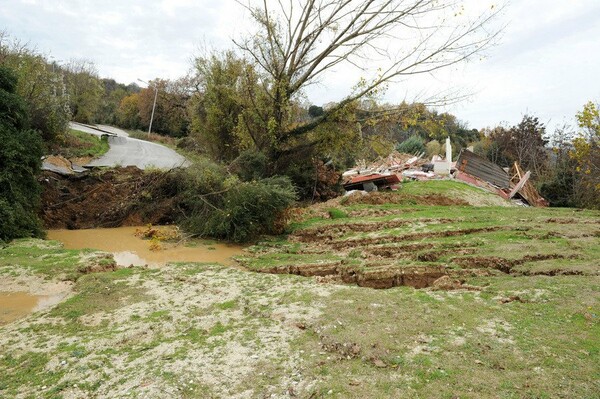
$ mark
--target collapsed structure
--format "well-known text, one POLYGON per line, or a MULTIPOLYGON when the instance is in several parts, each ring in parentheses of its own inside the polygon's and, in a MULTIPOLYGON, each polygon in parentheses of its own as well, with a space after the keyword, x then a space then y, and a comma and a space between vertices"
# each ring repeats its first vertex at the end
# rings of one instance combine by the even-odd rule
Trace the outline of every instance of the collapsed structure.
POLYGON ((524 173, 516 161, 512 168, 508 171, 488 160, 464 148, 459 155, 456 164, 456 170, 454 177, 459 180, 469 183, 488 190, 495 193, 508 200, 517 199, 531 206, 540 207, 546 207, 549 205, 547 200, 540 196, 538 192, 530 180, 531 172, 524 173))
POLYGON ((538 192, 530 180, 531 172, 524 173, 516 161, 511 169, 507 170, 467 149, 462 149, 456 162, 452 162, 452 151, 450 140, 446 139, 446 157, 434 156, 430 162, 423 159, 424 152, 418 155, 404 154, 394 151, 388 157, 380 159, 368 165, 365 161, 359 161, 356 167, 343 173, 343 187, 348 192, 360 190, 369 192, 388 189, 395 190, 404 179, 421 180, 452 178, 482 188, 498 195, 507 200, 517 200, 526 205, 538 207, 545 207, 549 204, 538 192))

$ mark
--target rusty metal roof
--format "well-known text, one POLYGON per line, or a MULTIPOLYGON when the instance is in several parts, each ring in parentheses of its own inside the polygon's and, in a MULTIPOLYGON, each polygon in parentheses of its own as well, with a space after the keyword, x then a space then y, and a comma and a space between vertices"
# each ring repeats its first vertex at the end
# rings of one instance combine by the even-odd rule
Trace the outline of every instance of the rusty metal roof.
POLYGON ((460 154, 456 164, 457 169, 501 188, 509 188, 510 186, 509 176, 506 171, 499 166, 492 162, 467 150, 463 149, 460 154))
POLYGON ((351 184, 362 183, 370 181, 381 181, 385 182, 389 184, 399 183, 401 181, 396 174, 388 175, 384 175, 375 173, 373 174, 353 177, 350 182, 351 184))

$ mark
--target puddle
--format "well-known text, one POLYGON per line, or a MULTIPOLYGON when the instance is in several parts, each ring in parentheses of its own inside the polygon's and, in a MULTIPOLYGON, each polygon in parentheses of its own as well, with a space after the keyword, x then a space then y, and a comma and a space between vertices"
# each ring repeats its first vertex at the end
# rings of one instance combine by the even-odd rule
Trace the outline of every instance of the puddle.
POLYGON ((201 240, 193 241, 194 246, 177 245, 168 243, 161 243, 162 249, 158 250, 150 250, 151 242, 135 236, 135 231, 141 227, 120 227, 116 228, 77 230, 48 230, 48 239, 61 241, 66 249, 78 249, 91 248, 112 253, 118 265, 123 266, 133 265, 138 266, 147 265, 151 267, 160 267, 169 262, 205 262, 218 263, 231 266, 236 264, 231 257, 243 254, 243 247, 236 245, 201 240))
POLYGON ((0 292, 0 326, 6 324, 10 323, 27 315, 38 310, 44 309, 54 305, 61 301, 67 293, 63 293, 55 295, 34 295, 24 292, 0 292))

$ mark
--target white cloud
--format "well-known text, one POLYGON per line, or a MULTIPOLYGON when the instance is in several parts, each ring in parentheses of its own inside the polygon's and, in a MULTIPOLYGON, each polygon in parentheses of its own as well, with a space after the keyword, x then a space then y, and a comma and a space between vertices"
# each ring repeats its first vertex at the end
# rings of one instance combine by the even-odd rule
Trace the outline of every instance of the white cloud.
MULTIPOLYGON (((561 1, 556 0, 512 1, 505 11, 504 22, 508 23, 500 45, 490 51, 488 58, 448 70, 435 76, 423 76, 390 86, 385 98, 391 101, 411 100, 416 94, 456 87, 477 92, 470 101, 447 108, 477 128, 505 121, 516 123, 524 112, 534 112, 544 121, 560 122, 564 117, 571 117, 589 99, 600 99, 600 84, 597 71, 600 61, 597 40, 600 35, 600 3, 596 0, 561 1)), ((76 0, 59 0, 44 2, 29 0, 0 0, 0 25, 14 36, 37 45, 39 50, 58 59, 84 58, 94 60, 102 76, 110 76, 124 83, 157 77, 176 78, 189 70, 191 57, 203 43, 218 49, 232 48, 232 39, 247 35, 252 26, 244 9, 236 1, 190 0, 167 0, 150 2, 143 0, 107 0, 100 2, 76 0)), ((318 104, 339 99, 348 92, 362 74, 353 68, 341 68, 322 77, 321 84, 307 89, 311 101, 318 104)), ((487 7, 499 1, 467 0, 466 13, 472 13, 473 7, 487 7)))

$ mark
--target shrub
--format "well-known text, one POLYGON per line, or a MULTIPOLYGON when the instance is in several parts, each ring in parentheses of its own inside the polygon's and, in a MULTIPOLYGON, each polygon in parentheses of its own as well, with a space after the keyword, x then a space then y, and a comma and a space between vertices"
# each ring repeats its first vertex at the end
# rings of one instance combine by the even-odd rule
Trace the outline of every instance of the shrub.
POLYGON ((250 181, 260 179, 265 177, 267 173, 268 159, 266 155, 262 152, 249 150, 241 153, 230 165, 230 170, 235 173, 244 181, 250 181))
POLYGON ((224 193, 218 193, 209 198, 200 196, 201 200, 195 203, 191 214, 181 221, 182 228, 191 233, 200 236, 208 236, 238 242, 248 241, 255 238, 260 234, 273 232, 273 226, 279 213, 290 206, 296 199, 295 191, 289 179, 282 177, 276 177, 248 182, 238 182, 228 187, 224 193))
POLYGON ((400 152, 410 154, 414 154, 416 155, 421 153, 426 152, 425 144, 423 139, 417 135, 411 135, 408 139, 397 145, 396 149, 400 152))
POLYGON ((430 158, 433 156, 441 154, 442 150, 442 147, 440 143, 436 140, 432 140, 426 144, 426 150, 428 158, 432 159, 430 158))
POLYGON ((149 199, 152 203, 167 198, 180 215, 177 220, 184 231, 195 236, 212 237, 238 242, 248 241, 260 234, 275 232, 274 225, 280 213, 290 206, 296 200, 296 191, 287 177, 276 177, 243 182, 237 176, 229 174, 225 168, 202 157, 190 168, 182 169, 169 173, 155 185, 149 199))
POLYGON ((40 196, 40 188, 36 178, 41 166, 42 144, 40 134, 28 128, 28 116, 23 100, 15 94, 16 84, 16 78, 12 72, 5 67, 0 67, 0 217, 0 240, 7 241, 20 237, 35 236, 42 236, 41 226, 36 214, 40 196))

